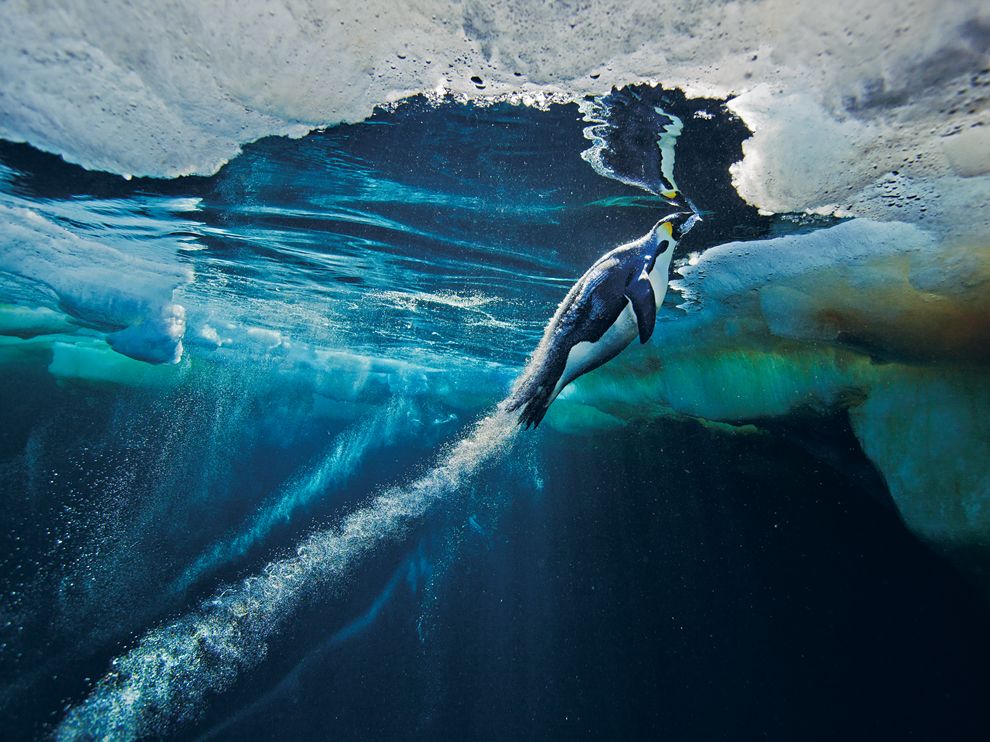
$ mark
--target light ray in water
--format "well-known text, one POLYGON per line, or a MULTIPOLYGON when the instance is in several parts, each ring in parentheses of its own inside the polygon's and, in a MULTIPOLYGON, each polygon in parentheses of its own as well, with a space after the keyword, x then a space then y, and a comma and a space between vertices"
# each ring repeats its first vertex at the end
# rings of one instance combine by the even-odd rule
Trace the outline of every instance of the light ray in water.
POLYGON ((111 671, 98 681, 88 697, 70 710, 55 732, 56 740, 99 739, 133 739, 164 734, 177 724, 196 717, 208 695, 222 691, 243 671, 255 666, 265 657, 268 643, 308 593, 341 582, 377 545, 401 537, 409 525, 439 502, 454 495, 483 466, 508 451, 518 429, 512 416, 500 409, 477 422, 471 431, 443 453, 430 471, 407 485, 390 488, 345 518, 339 526, 314 533, 299 544, 294 556, 271 562, 261 573, 205 601, 198 610, 146 634, 133 649, 113 661, 111 671))
POLYGON ((185 570, 172 587, 172 593, 182 593, 202 576, 246 554, 250 548, 262 540, 280 523, 289 522, 296 511, 327 495, 330 490, 340 486, 349 479, 365 459, 369 452, 393 443, 399 434, 400 424, 414 417, 407 403, 394 401, 377 411, 369 418, 357 423, 338 435, 313 465, 291 479, 279 490, 274 499, 258 512, 244 530, 231 538, 216 543, 185 570))

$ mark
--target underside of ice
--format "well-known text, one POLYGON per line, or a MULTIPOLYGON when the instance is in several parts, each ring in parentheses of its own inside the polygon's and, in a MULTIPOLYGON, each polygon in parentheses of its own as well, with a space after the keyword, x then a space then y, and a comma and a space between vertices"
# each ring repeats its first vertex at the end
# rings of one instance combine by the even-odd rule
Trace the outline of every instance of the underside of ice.
POLYGON ((981 2, 832 4, 770 0, 748 3, 647 2, 560 4, 456 2, 329 4, 282 0, 231 4, 88 2, 44 8, 25 2, 8 4, 0 49, 1 137, 30 143, 88 167, 130 175, 170 176, 214 172, 247 142, 269 134, 300 135, 313 128, 366 118, 374 108, 421 92, 481 101, 503 99, 536 105, 605 93, 613 86, 652 80, 699 95, 737 96, 731 105, 755 133, 734 173, 740 194, 765 211, 838 210, 876 218, 934 219, 957 228, 988 217, 973 211, 974 199, 988 200, 987 115, 990 10, 981 2), (911 193, 937 193, 945 202, 912 212, 911 193))

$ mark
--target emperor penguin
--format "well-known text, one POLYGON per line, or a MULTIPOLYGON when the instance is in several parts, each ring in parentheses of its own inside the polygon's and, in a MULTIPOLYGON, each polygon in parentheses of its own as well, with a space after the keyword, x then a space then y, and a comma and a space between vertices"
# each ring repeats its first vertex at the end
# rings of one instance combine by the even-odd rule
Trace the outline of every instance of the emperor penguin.
POLYGON ((671 260, 677 243, 701 218, 694 212, 677 212, 664 217, 645 236, 616 248, 602 256, 571 288, 548 325, 540 342, 506 402, 508 412, 523 408, 518 421, 527 428, 538 426, 553 401, 568 383, 613 359, 637 337, 645 344, 653 333, 657 312, 666 294, 671 260))

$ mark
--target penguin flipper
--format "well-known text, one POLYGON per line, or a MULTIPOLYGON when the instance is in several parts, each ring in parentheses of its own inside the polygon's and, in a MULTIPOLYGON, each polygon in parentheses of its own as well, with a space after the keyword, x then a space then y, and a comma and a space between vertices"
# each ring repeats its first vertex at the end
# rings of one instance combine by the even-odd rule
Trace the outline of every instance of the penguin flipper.
POLYGON ((627 286, 625 294, 632 305, 636 318, 641 343, 646 343, 654 332, 657 311, 655 293, 647 274, 644 272, 639 278, 633 281, 627 286))

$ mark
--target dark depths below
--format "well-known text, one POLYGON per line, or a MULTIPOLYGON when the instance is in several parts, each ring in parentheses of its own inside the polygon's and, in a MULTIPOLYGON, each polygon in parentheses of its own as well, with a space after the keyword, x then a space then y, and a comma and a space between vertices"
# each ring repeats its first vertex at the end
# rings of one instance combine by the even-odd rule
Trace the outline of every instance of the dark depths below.
MULTIPOLYGON (((508 459, 477 477, 464 500, 443 502, 405 538, 377 550, 343 589, 319 594, 270 643, 266 659, 222 695, 211 697, 203 719, 177 730, 179 738, 234 740, 414 739, 927 740, 985 739, 986 668, 990 666, 989 611, 979 592, 907 532, 840 418, 831 418, 813 442, 771 433, 734 434, 675 419, 598 435, 566 436, 544 431, 521 436, 508 459)), ((146 629, 186 611, 224 582, 257 572, 273 554, 289 550, 314 523, 330 522, 383 482, 400 480, 438 449, 434 437, 387 448, 369 456, 350 487, 282 529, 238 565, 209 577, 187 596, 168 599, 163 588, 215 538, 240 520, 219 517, 237 505, 247 509, 311 454, 292 442, 320 437, 303 415, 294 429, 283 416, 277 430, 291 445, 270 448, 265 438, 233 421, 227 447, 243 456, 238 467, 217 466, 203 498, 161 503, 143 482, 165 479, 168 492, 192 492, 209 465, 192 453, 206 440, 199 424, 187 423, 168 446, 187 455, 163 470, 158 446, 135 447, 132 441, 152 437, 159 423, 137 391, 114 402, 115 389, 96 385, 42 385, 25 374, 0 385, 8 409, 38 408, 47 397, 60 422, 32 448, 24 443, 29 427, 13 424, 0 435, 6 485, 18 480, 19 450, 38 451, 37 471, 62 470, 57 452, 98 445, 98 462, 126 457, 134 474, 127 500, 153 520, 110 574, 69 591, 78 619, 66 625, 58 610, 20 639, 25 660, 5 667, 3 685, 18 685, 52 659, 60 664, 23 687, 2 709, 4 739, 40 737, 108 663, 146 629)), ((43 539, 41 523, 49 520, 43 499, 11 500, 6 517, 27 538, 43 539)), ((52 506, 86 507, 66 481, 49 493, 52 506)), ((184 394, 169 404, 181 420, 205 400, 184 394)))
MULTIPOLYGON (((393 575, 388 603, 373 595, 393 572, 396 556, 384 557, 348 599, 357 618, 346 641, 329 641, 326 606, 313 605, 271 651, 272 660, 220 701, 189 739, 209 730, 215 739, 396 739, 943 740, 984 739, 990 646, 985 629, 990 613, 971 587, 904 530, 893 508, 878 495, 878 479, 860 474, 854 481, 774 435, 727 435, 690 422, 663 421, 616 436, 521 438, 513 462, 492 473, 476 494, 471 527, 440 533, 432 528, 409 561, 427 563, 426 553, 446 553, 433 564, 432 588, 393 575), (520 460, 531 455, 545 488, 531 484, 501 515, 493 502, 519 488, 520 460), (461 557, 451 561, 451 532, 461 557)), ((841 455, 851 465, 859 456, 853 442, 841 455)))

